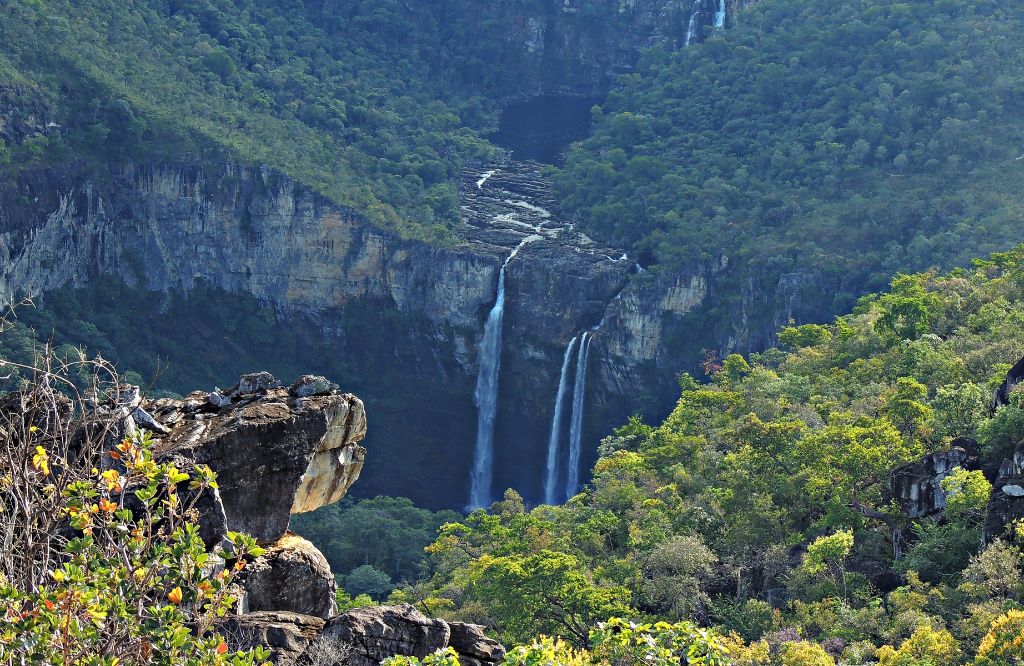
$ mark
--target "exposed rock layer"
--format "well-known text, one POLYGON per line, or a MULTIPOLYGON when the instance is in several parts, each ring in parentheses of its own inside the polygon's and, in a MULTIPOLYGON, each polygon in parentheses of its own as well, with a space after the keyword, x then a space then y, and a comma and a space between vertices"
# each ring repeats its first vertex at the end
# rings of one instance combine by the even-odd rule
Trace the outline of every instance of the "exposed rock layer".
POLYGON ((260 384, 254 376, 244 376, 236 387, 218 399, 205 392, 192 393, 183 400, 163 399, 143 403, 143 407, 167 433, 158 435, 158 451, 210 466, 217 474, 228 529, 249 533, 265 544, 275 543, 285 534, 291 513, 311 510, 341 499, 359 475, 366 451, 358 444, 366 434, 366 419, 362 401, 349 394, 331 393, 296 398, 285 388, 273 388, 274 382, 260 384))

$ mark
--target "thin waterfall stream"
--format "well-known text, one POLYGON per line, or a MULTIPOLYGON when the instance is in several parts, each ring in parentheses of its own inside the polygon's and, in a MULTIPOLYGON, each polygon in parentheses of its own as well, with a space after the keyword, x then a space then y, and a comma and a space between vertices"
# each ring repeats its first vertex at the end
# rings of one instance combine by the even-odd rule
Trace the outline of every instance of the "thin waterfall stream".
POLYGON ((499 271, 496 299, 486 321, 480 347, 479 370, 474 396, 474 401, 478 409, 477 436, 471 477, 470 496, 467 508, 471 510, 488 506, 491 502, 491 489, 493 473, 494 428, 497 409, 505 299, 506 267, 527 243, 540 239, 536 234, 524 238, 504 261, 499 271))
POLYGON ((558 459, 564 410, 568 389, 568 374, 573 351, 578 337, 573 337, 567 346, 564 355, 556 397, 549 439, 546 466, 546 475, 544 487, 545 504, 554 505, 558 500, 558 488, 557 490, 559 468, 558 459))
POLYGON ((565 497, 567 501, 579 491, 581 472, 580 468, 582 452, 583 418, 585 399, 587 368, 587 364, 592 333, 588 331, 581 338, 577 358, 576 373, 573 391, 572 414, 570 426, 569 451, 569 457, 565 497))

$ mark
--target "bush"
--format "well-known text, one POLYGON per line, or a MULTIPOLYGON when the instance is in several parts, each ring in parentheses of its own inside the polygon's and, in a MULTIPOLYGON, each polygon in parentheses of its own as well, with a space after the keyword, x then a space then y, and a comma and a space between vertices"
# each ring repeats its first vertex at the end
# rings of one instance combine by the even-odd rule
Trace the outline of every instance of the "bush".
POLYGON ((0 599, 7 612, 0 633, 0 663, 249 665, 263 662, 270 654, 262 648, 232 653, 215 624, 237 602, 230 593, 233 578, 249 559, 262 553, 251 537, 228 532, 226 547, 208 554, 189 513, 201 493, 217 486, 212 471, 197 465, 190 475, 154 457, 151 439, 134 431, 115 445, 119 421, 79 397, 69 377, 85 367, 92 371, 93 389, 98 397, 119 390, 120 384, 106 366, 84 362, 37 373, 28 389, 6 396, 0 411, 0 467, 6 471, 0 482, 0 510, 9 535, 0 554, 0 599), (108 373, 111 381, 99 382, 99 371, 108 373))

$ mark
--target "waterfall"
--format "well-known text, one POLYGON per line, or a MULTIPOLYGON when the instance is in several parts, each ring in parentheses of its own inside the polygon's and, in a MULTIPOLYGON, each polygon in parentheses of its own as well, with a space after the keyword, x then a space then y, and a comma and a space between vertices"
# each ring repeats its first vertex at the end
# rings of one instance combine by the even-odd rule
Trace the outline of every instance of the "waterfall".
POLYGON ((561 433, 565 401, 568 390, 568 372, 572 354, 577 339, 575 336, 569 343, 565 351, 561 368, 561 373, 555 400, 555 404, 550 433, 547 457, 546 477, 544 487, 545 503, 551 505, 557 503, 558 460, 560 433, 561 433))
POLYGON ((720 30, 724 28, 726 16, 726 0, 718 0, 718 5, 714 20, 714 26, 716 30, 720 30))
POLYGON ((485 507, 490 504, 493 467, 494 426, 497 407, 498 389, 502 344, 502 333, 505 298, 505 286, 506 268, 523 246, 532 241, 537 240, 540 236, 532 235, 523 239, 504 261, 499 271, 496 299, 485 325, 479 353, 479 372, 473 399, 478 409, 478 420, 477 435, 471 479, 469 510, 485 507))
POLYGON ((586 331, 581 338, 577 357, 575 381, 573 391, 572 414, 570 428, 570 438, 568 472, 565 497, 567 501, 579 491, 580 468, 582 448, 582 440, 583 418, 588 356, 591 338, 591 333, 586 331))
POLYGON ((697 30, 700 11, 703 0, 695 0, 691 10, 686 39, 685 46, 689 46, 692 42, 697 30))

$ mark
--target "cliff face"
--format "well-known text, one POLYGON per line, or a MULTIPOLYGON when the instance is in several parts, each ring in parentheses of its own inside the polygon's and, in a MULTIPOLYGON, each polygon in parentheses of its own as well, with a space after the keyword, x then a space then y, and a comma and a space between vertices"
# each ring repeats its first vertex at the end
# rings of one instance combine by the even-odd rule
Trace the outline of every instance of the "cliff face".
MULTIPOLYGON (((538 499, 561 362, 570 339, 593 330, 585 403, 583 468, 590 469, 599 439, 635 411, 660 419, 676 398, 676 374, 697 368, 704 352, 745 351, 766 344, 777 324, 801 318, 823 291, 812 277, 795 275, 776 282, 731 273, 727 256, 675 272, 644 273, 619 249, 602 247, 556 216, 550 188, 537 165, 510 162, 468 171, 461 180, 464 227, 457 247, 441 248, 399 238, 367 223, 358 212, 332 203, 273 170, 229 164, 216 167, 122 164, 101 175, 68 168, 26 173, 0 187, 0 295, 8 301, 23 293, 92 285, 99 278, 112 278, 137 288, 139 316, 159 316, 167 294, 187 294, 200 287, 257 298, 287 326, 301 319, 346 362, 345 383, 358 389, 382 421, 372 436, 379 455, 365 472, 360 492, 403 494, 428 507, 463 505, 476 430, 474 396, 483 324, 495 299, 499 267, 518 244, 528 241, 506 269, 507 300, 496 428, 495 492, 513 485, 529 499, 538 499)), ((500 25, 498 55, 515 79, 509 99, 543 94, 604 95, 618 74, 632 67, 645 45, 682 46, 692 25, 713 25, 716 0, 623 0, 611 3, 566 0, 558 2, 494 3, 483 10, 490 25, 500 25)), ((44 131, 43 112, 5 104, 6 132, 44 131)), ((226 341, 222 349, 238 348, 230 332, 209 330, 204 337, 226 341)), ((406 11, 434 11, 436 5, 409 1, 406 11)), ((728 20, 749 0, 727 0, 728 20)), ((314 357, 303 365, 327 373, 314 357)))
MULTIPOLYGON (((138 287, 141 309, 160 311, 162 293, 187 293, 200 286, 257 297, 288 326, 300 316, 314 322, 320 336, 346 360, 349 376, 339 378, 358 389, 373 411, 384 417, 372 436, 379 455, 365 472, 360 492, 402 494, 430 507, 463 505, 476 434, 475 388, 483 324, 496 296, 498 269, 514 247, 527 241, 507 267, 505 320, 496 429, 495 492, 514 486, 529 499, 539 499, 561 361, 570 339, 593 329, 584 425, 584 475, 596 456, 596 442, 633 412, 662 417, 676 396, 675 375, 698 367, 701 349, 746 350, 795 302, 783 293, 774 304, 720 303, 715 295, 729 287, 728 259, 688 271, 644 273, 620 250, 600 246, 554 215, 549 187, 535 165, 508 162, 465 173, 462 180, 465 227, 458 247, 440 248, 398 238, 366 223, 355 211, 332 204, 277 172, 229 165, 215 172, 194 168, 127 165, 102 178, 69 171, 26 174, 0 197, 0 261, 3 298, 89 283, 105 275, 138 287), (763 325, 748 320, 754 306, 780 310, 763 325)), ((322 359, 308 358, 309 367, 327 373, 322 359)))

